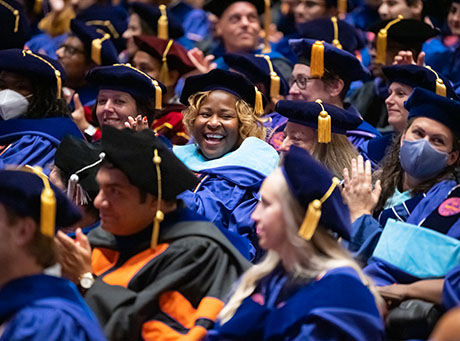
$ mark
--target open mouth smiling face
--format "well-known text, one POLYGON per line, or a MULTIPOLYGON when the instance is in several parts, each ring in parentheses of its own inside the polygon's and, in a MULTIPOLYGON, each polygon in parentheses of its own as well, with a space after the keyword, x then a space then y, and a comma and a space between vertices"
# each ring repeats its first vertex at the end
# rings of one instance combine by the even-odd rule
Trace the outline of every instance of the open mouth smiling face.
POLYGON ((240 143, 239 128, 239 121, 235 106, 237 99, 233 94, 220 90, 216 90, 211 92, 203 102, 199 110, 193 126, 192 133, 195 140, 198 145, 201 152, 207 159, 215 159, 220 157, 238 147, 240 143))

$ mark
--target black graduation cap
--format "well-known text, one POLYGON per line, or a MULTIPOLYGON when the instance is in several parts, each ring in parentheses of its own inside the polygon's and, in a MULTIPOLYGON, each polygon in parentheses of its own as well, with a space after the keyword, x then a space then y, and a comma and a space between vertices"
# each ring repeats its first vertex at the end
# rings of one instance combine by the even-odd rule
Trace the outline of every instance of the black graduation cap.
POLYGON ((299 235, 308 240, 310 240, 319 224, 325 228, 335 232, 348 241, 350 236, 351 223, 349 211, 342 198, 339 186, 340 180, 336 178, 323 166, 313 159, 307 151, 302 148, 295 146, 291 146, 285 157, 284 162, 281 168, 289 188, 291 192, 300 204, 307 209, 304 219, 299 231, 299 235))
MULTIPOLYGON (((204 10, 210 12, 218 17, 220 17, 227 8, 234 3, 239 2, 242 0, 208 0, 203 7, 204 10)), ((252 4, 256 7, 258 14, 260 14, 264 13, 265 7, 265 5, 264 0, 244 0, 244 2, 248 2, 252 4)))
POLYGON ((325 69, 340 76, 343 80, 351 82, 362 79, 368 75, 368 73, 358 59, 352 53, 336 47, 331 44, 322 41, 303 38, 305 39, 289 39, 289 45, 298 58, 298 63, 304 63, 310 66, 310 73, 312 77, 317 76, 322 77, 325 69))
POLYGON ((357 127, 362 123, 362 118, 333 105, 323 103, 319 100, 313 102, 282 100, 276 103, 275 111, 288 118, 290 122, 301 124, 318 130, 318 142, 330 142, 330 133, 345 134, 349 130, 355 129, 357 127))
POLYGON ((1 34, 0 45, 0 50, 15 48, 23 48, 25 43, 29 38, 30 25, 26 15, 23 10, 21 4, 13 0, 2 0, 0 3, 0 30, 1 34))
POLYGON ((99 65, 110 65, 118 62, 118 54, 115 46, 111 39, 110 34, 99 31, 96 27, 88 25, 84 22, 79 20, 73 19, 71 22, 71 30, 82 42, 85 49, 93 62, 99 65))
POLYGON ((262 54, 255 55, 250 53, 244 53, 238 54, 228 53, 223 56, 225 63, 232 69, 248 78, 253 84, 263 83, 266 90, 264 94, 267 98, 273 97, 275 98, 281 95, 286 96, 289 92, 289 85, 279 70, 272 62, 268 55, 262 54))
POLYGON ((409 119, 417 117, 426 117, 437 121, 443 124, 453 131, 456 136, 460 136, 460 126, 459 122, 460 112, 460 102, 456 100, 443 96, 438 95, 431 91, 421 88, 415 88, 408 100, 405 103, 405 107, 409 112, 409 119))
POLYGON ((100 150, 97 146, 71 136, 66 136, 59 145, 56 151, 55 158, 55 164, 62 173, 68 183, 68 195, 71 200, 75 199, 78 204, 86 204, 86 193, 92 202, 99 192, 99 187, 96 181, 96 177, 100 160, 99 156, 100 150), (80 188, 84 190, 83 193, 80 188))
POLYGON ((130 129, 119 130, 110 126, 102 126, 101 150, 105 153, 105 158, 124 173, 129 179, 131 183, 145 191, 157 196, 158 192, 158 174, 153 160, 156 149, 161 160, 160 166, 161 172, 162 197, 170 201, 175 199, 177 195, 187 190, 192 189, 197 185, 198 181, 196 177, 151 130, 145 130, 137 132, 130 129))
POLYGON ((33 167, 27 166, 23 168, 12 170, 0 170, 0 203, 12 210, 18 215, 22 217, 32 217, 40 226, 42 233, 50 237, 54 236, 55 227, 67 227, 73 225, 81 219, 81 215, 79 211, 56 186, 53 185, 38 167, 33 167))
POLYGON ((175 16, 163 5, 158 6, 137 2, 129 3, 129 6, 152 30, 159 38, 166 39, 176 39, 181 38, 184 34, 183 26, 180 20, 175 16))
POLYGON ((263 108, 266 103, 266 99, 253 83, 252 83, 245 77, 237 73, 219 69, 214 69, 208 73, 195 76, 191 76, 186 79, 180 100, 185 105, 189 105, 189 97, 195 93, 214 90, 222 90, 230 93, 239 98, 243 99, 248 104, 254 108, 256 114, 261 115, 263 114, 263 108))
POLYGON ((155 100, 155 105, 156 109, 162 109, 162 96, 166 91, 165 86, 142 71, 127 64, 115 64, 110 66, 105 66, 93 68, 86 77, 87 81, 91 83, 100 89, 108 89, 126 92, 132 95, 135 99, 142 98, 150 98, 155 100))
POLYGON ((309 39, 322 40, 346 51, 353 53, 365 46, 365 41, 355 27, 343 20, 339 20, 335 17, 329 18, 321 18, 313 20, 297 25, 297 27, 300 37, 309 39))
POLYGON ((417 87, 421 87, 441 95, 459 100, 449 80, 441 74, 436 72, 430 66, 421 66, 413 64, 405 64, 403 65, 394 65, 382 67, 382 70, 387 79, 391 82, 396 82, 404 84, 414 88, 417 87))
POLYGON ((110 34, 111 38, 117 49, 120 52, 126 48, 125 40, 121 37, 128 27, 128 14, 126 10, 119 6, 111 6, 95 4, 77 14, 76 19, 85 22, 87 26, 92 26, 102 30, 106 33, 110 34))
POLYGON ((43 86, 56 86, 57 94, 57 98, 60 98, 62 85, 65 81, 66 74, 61 64, 57 61, 47 56, 27 50, 16 49, 0 50, 0 70, 3 70, 20 74, 32 79, 38 79, 40 82, 47 83, 43 86))

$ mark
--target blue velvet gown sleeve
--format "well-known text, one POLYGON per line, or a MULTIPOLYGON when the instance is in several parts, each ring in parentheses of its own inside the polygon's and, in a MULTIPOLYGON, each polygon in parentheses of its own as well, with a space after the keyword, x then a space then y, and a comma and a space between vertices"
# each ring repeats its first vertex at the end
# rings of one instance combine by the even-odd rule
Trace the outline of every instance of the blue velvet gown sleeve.
POLYGON ((446 310, 448 310, 460 305, 460 265, 450 271, 445 278, 442 295, 442 304, 446 310))
POLYGON ((50 341, 67 340, 92 340, 97 341, 105 339, 96 321, 88 318, 84 311, 74 305, 69 304, 69 301, 57 298, 48 298, 37 302, 33 305, 22 309, 7 322, 5 332, 0 336, 0 341, 7 340, 34 340, 39 341, 46 340, 50 341))
POLYGON ((48 175, 54 162, 54 157, 57 145, 49 139, 36 135, 25 135, 13 142, 12 142, 0 156, 0 169, 4 169, 8 165, 17 165, 21 166, 26 164, 30 165, 39 166, 43 168, 48 175))
POLYGON ((352 227, 350 237, 350 241, 343 241, 343 245, 350 251, 352 252, 354 257, 365 264, 372 254, 377 244, 383 229, 379 222, 376 219, 369 215, 363 215, 352 223, 352 227))
POLYGON ((179 196, 185 203, 187 207, 206 217, 218 226, 245 237, 251 242, 249 253, 251 258, 255 257, 256 249, 256 236, 254 223, 250 217, 258 201, 257 191, 254 191, 250 188, 240 186, 224 178, 210 174, 205 178, 196 192, 186 191, 179 196))

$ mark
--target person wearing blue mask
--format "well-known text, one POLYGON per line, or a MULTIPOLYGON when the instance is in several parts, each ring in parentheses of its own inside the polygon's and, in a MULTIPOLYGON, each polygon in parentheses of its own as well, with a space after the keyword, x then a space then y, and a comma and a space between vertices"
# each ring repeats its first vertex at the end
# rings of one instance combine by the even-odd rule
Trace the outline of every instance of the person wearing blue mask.
POLYGON ((407 101, 415 87, 420 87, 441 95, 441 94, 458 100, 450 81, 445 77, 438 73, 428 66, 421 66, 413 64, 382 66, 382 71, 389 84, 389 95, 385 101, 388 114, 388 124, 394 129, 380 137, 364 142, 358 149, 359 153, 366 159, 370 160, 373 168, 375 169, 380 165, 386 154, 394 138, 406 128, 409 113, 404 106, 405 101, 407 101))
MULTIPOLYGON (((447 199, 458 196, 455 191, 456 181, 455 170, 457 166, 460 152, 458 137, 460 133, 456 119, 460 113, 460 102, 436 94, 424 89, 416 88, 406 104, 409 114, 408 126, 395 140, 389 152, 389 156, 376 176, 377 180, 372 190, 370 161, 363 164, 362 157, 353 163, 351 170, 344 170, 345 182, 343 195, 349 206, 353 223, 350 242, 346 246, 366 263, 372 255, 366 270, 379 285, 387 285, 395 283, 412 283, 424 277, 420 272, 430 267, 435 260, 417 257, 410 259, 425 259, 425 264, 418 264, 416 273, 409 269, 403 264, 392 264, 379 254, 375 253, 388 226, 398 222, 405 222, 424 227, 428 230, 437 232, 457 240, 460 236, 458 231, 455 204, 453 208, 447 204, 452 201, 447 199)), ((403 248, 399 243, 407 238, 395 238, 387 234, 382 242, 392 240, 393 246, 388 250, 404 250, 403 254, 410 255, 413 248, 420 249, 421 242, 409 243, 403 248)), ((428 250, 430 242, 423 245, 428 250)))
POLYGON ((42 167, 47 175, 51 169, 56 149, 61 140, 67 135, 72 135, 78 138, 84 138, 70 117, 70 111, 63 97, 62 86, 66 76, 62 66, 56 61, 43 55, 33 53, 29 50, 10 49, 0 51, 0 169, 4 169, 8 165, 30 165, 42 167))
POLYGON ((336 238, 348 239, 350 223, 349 211, 340 194, 339 180, 317 162, 302 148, 292 147, 286 156, 284 164, 267 177, 261 188, 261 199, 252 215, 257 227, 261 247, 268 251, 263 261, 250 269, 244 274, 230 299, 221 311, 215 329, 207 333, 210 340, 384 340, 384 326, 377 305, 382 303, 372 282, 364 275, 356 262, 341 247, 336 238))

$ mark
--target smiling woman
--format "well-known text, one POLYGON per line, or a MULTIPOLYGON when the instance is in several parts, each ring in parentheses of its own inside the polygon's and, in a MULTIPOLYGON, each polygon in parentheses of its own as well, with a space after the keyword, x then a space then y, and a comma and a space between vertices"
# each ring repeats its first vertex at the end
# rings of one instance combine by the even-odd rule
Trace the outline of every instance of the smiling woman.
POLYGON ((273 148, 262 140, 265 136, 261 115, 263 111, 262 95, 252 83, 242 76, 232 72, 216 69, 207 74, 187 78, 181 98, 181 102, 189 106, 183 112, 185 125, 195 143, 184 146, 176 146, 173 151, 191 170, 200 174, 201 182, 195 190, 184 192, 181 197, 189 207, 204 215, 219 226, 248 238, 251 244, 246 247, 248 257, 253 259, 259 256, 254 224, 250 216, 258 201, 258 191, 263 180, 278 164, 278 154, 273 148))

